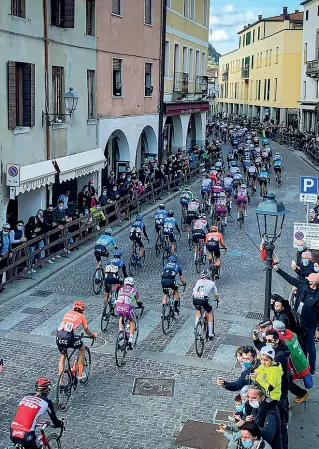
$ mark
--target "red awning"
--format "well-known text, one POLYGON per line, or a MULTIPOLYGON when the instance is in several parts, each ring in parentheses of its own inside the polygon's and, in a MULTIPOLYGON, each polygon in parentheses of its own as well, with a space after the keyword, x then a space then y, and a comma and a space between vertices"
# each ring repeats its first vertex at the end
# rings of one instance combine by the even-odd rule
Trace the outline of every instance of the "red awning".
POLYGON ((209 104, 208 102, 204 102, 202 103, 183 103, 169 104, 165 104, 165 114, 168 116, 184 114, 192 114, 198 112, 204 112, 209 111, 209 104))

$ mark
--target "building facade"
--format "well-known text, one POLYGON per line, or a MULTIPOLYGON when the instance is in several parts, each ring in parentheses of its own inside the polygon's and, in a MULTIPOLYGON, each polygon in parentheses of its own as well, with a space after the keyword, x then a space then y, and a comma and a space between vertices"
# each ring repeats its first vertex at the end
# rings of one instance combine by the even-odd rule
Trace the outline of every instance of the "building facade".
POLYGON ((282 14, 274 17, 264 18, 260 15, 255 23, 246 25, 239 33, 239 44, 238 49, 225 55, 220 58, 220 67, 219 82, 220 86, 219 101, 219 111, 225 115, 234 114, 244 114, 250 117, 257 117, 261 120, 272 120, 277 123, 298 127, 298 109, 300 93, 300 73, 302 46, 303 13, 297 10, 293 13, 288 13, 287 8, 283 7, 282 14))
POLYGON ((218 105, 219 83, 219 65, 216 63, 209 63, 208 66, 207 70, 208 82, 208 96, 210 107, 209 115, 215 115, 218 111, 218 105))
POLYGON ((162 0, 134 0, 134 7, 128 2, 122 0, 114 1, 97 0, 98 15, 97 20, 97 96, 98 132, 99 145, 103 150, 108 163, 109 170, 118 171, 129 165, 140 168, 141 164, 145 157, 157 154, 158 136, 159 72, 159 66, 161 43, 161 32, 162 0))
POLYGON ((319 131, 319 0, 308 0, 303 2, 304 12, 302 55, 301 82, 301 96, 299 109, 300 111, 300 129, 309 132, 315 132, 318 137, 319 131))
POLYGON ((0 63, 1 79, 8 81, 1 83, 0 96, 2 107, 0 111, 1 159, 2 164, 1 205, 1 222, 8 221, 14 225, 17 218, 26 220, 40 208, 45 208, 50 201, 55 205, 59 194, 68 189, 71 191, 71 200, 76 200, 77 193, 90 178, 94 179, 97 186, 106 162, 102 150, 97 146, 96 93, 96 48, 95 27, 96 17, 95 2, 67 0, 63 2, 56 0, 3 0, 0 22, 0 63), (6 185, 6 164, 20 164, 20 185, 9 189, 6 185), (70 89, 71 96, 79 98, 73 101, 76 109, 69 115, 70 102, 66 103, 64 96, 70 89))
POLYGON ((209 0, 168 0, 167 7, 165 58, 164 120, 164 140, 163 149, 164 155, 174 152, 179 148, 190 148, 196 143, 200 145, 204 143, 205 137, 206 113, 209 109, 208 97, 208 80, 206 75, 208 51, 209 0))

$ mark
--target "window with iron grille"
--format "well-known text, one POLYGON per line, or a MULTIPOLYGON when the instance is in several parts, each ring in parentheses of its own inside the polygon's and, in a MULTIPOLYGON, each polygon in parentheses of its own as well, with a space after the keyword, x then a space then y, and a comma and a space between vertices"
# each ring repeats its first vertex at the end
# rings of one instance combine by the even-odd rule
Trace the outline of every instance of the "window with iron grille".
POLYGON ((11 0, 11 15, 23 18, 25 18, 25 0, 11 0))
POLYGON ((95 71, 93 70, 87 70, 87 85, 88 105, 88 119, 94 119, 95 117, 95 71))
POLYGON ((74 28, 74 0, 51 0, 51 25, 64 28, 74 28))
POLYGON ((152 25, 153 21, 153 0, 144 0, 144 23, 148 25, 152 25))
POLYGON ((152 68, 153 64, 151 63, 145 63, 145 96, 152 96, 153 91, 152 78, 152 68))
POLYGON ((113 58, 112 66, 113 74, 113 96, 116 97, 121 97, 123 96, 122 83, 122 69, 123 63, 122 59, 113 58))
POLYGON ((63 115, 64 111, 64 67, 54 66, 52 68, 52 93, 53 109, 53 113, 56 115, 56 119, 61 120, 65 119, 63 115))
POLYGON ((8 128, 13 129, 19 126, 31 127, 35 125, 35 65, 30 63, 24 63, 13 61, 8 61, 8 128))
POLYGON ((86 35, 93 36, 95 35, 95 0, 86 0, 86 35))
POLYGON ((113 14, 117 15, 122 16, 122 0, 112 0, 112 14, 113 14))

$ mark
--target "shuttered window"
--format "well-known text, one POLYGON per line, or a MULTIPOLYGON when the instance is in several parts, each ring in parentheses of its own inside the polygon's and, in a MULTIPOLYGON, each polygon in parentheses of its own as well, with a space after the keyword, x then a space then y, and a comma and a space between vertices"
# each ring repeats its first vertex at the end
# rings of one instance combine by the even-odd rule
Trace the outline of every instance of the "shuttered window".
POLYGON ((189 16, 189 0, 184 0, 184 15, 187 19, 189 16))
POLYGON ((74 4, 75 4, 74 0, 51 0, 51 25, 59 27, 68 28, 74 28, 74 4))
POLYGON ((122 86, 122 59, 113 58, 112 66, 113 80, 113 96, 116 97, 122 97, 123 93, 122 86))
POLYGON ((145 63, 145 96, 152 96, 153 91, 152 80, 152 63, 145 63))
POLYGON ((95 0, 86 0, 86 35, 93 36, 95 35, 95 0))
POLYGON ((95 117, 95 71, 93 70, 87 70, 87 84, 88 104, 88 119, 94 119, 95 117))
POLYGON ((64 116, 62 115, 64 112, 64 67, 52 66, 52 94, 53 108, 53 112, 58 120, 64 120, 64 116))
POLYGON ((153 13, 152 9, 153 5, 153 0, 144 0, 144 23, 148 25, 152 25, 153 19, 153 13))
POLYGON ((112 0, 112 14, 120 15, 121 17, 122 13, 122 0, 112 0))
POLYGON ((25 18, 25 0, 11 0, 11 15, 23 18, 25 18))
POLYGON ((35 64, 23 63, 12 61, 8 61, 8 128, 13 129, 19 126, 31 127, 35 125, 35 64))

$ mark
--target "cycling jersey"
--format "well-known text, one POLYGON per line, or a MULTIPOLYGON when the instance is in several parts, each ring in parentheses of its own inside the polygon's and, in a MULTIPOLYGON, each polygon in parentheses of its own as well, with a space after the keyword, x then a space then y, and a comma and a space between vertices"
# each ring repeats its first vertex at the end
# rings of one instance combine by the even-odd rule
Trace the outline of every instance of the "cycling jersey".
POLYGON ((238 191, 237 197, 240 198, 247 198, 248 194, 247 193, 247 189, 245 188, 239 188, 238 191))
POLYGON ((109 280, 113 278, 115 282, 119 280, 119 270, 121 269, 123 273, 124 278, 127 277, 126 265, 125 264, 124 260, 123 260, 119 258, 113 258, 109 259, 105 268, 105 271, 106 283, 110 281, 109 280))
POLYGON ((235 167, 231 166, 230 169, 230 173, 235 174, 237 172, 238 166, 233 166, 235 167))
POLYGON ((111 244, 115 247, 117 246, 115 240, 112 236, 106 235, 104 235, 104 234, 100 236, 96 242, 95 246, 100 245, 106 247, 111 244))
POLYGON ((117 302, 118 303, 132 304, 134 301, 138 303, 140 299, 140 297, 139 293, 137 289, 131 286, 125 286, 121 287, 118 293, 118 297, 117 302))
POLYGON ((174 229, 177 224, 177 220, 173 217, 166 217, 164 220, 163 227, 163 231, 165 235, 173 234, 174 229))
POLYGON ((177 275, 182 276, 182 269, 179 264, 172 262, 168 262, 164 267, 162 275, 162 279, 168 279, 175 280, 176 276, 177 275))
POLYGON ((251 163, 251 160, 249 159, 245 159, 243 162, 243 166, 245 167, 249 167, 251 163))
POLYGON ((250 166, 248 169, 249 174, 255 174, 257 170, 258 169, 254 166, 250 166))
POLYGON ((269 176, 267 172, 266 171, 262 171, 258 174, 258 178, 260 179, 264 179, 263 180, 268 178, 269 176))
POLYGON ((273 164, 274 168, 282 168, 283 164, 282 160, 281 160, 277 159, 279 160, 274 160, 273 164))
POLYGON ((130 237, 129 235, 130 240, 140 241, 140 244, 142 244, 142 231, 143 233, 145 238, 148 239, 148 237, 146 231, 145 225, 143 221, 134 221, 131 225, 130 233, 130 237))
POLYGON ((211 232, 206 235, 206 245, 208 249, 210 248, 214 248, 218 249, 220 243, 223 247, 224 246, 223 237, 221 233, 216 231, 212 232, 211 232))
POLYGON ((205 231, 205 229, 208 229, 208 222, 206 220, 202 219, 198 219, 194 221, 193 227, 193 231, 205 231))
POLYGON ((235 173, 233 177, 233 181, 239 182, 240 181, 243 179, 242 175, 239 173, 235 173))
POLYGON ((194 212, 198 213, 200 205, 199 203, 195 201, 191 201, 188 205, 188 211, 190 212, 194 212))
POLYGON ((167 217, 168 212, 167 211, 162 209, 158 209, 155 214, 155 221, 159 220, 163 221, 165 217, 167 217))
POLYGON ((231 162, 230 160, 230 167, 239 167, 238 162, 236 160, 232 160, 231 162))
POLYGON ((84 329, 88 328, 86 317, 81 313, 76 311, 70 310, 70 311, 66 312, 58 328, 58 331, 64 331, 68 332, 73 333, 81 327, 84 329))
POLYGON ((233 178, 229 177, 225 177, 223 181, 224 183, 224 188, 228 188, 231 187, 231 186, 233 182, 233 178))
POLYGON ((192 201, 194 197, 193 193, 189 190, 183 190, 181 194, 181 198, 180 202, 183 204, 187 204, 188 202, 192 201))
POLYGON ((209 298, 213 291, 215 296, 219 294, 218 293, 216 285, 212 280, 208 279, 199 279, 196 283, 193 289, 193 297, 198 298, 209 298))
POLYGON ((201 187, 201 191, 204 192, 210 192, 211 180, 206 178, 202 180, 201 187))

